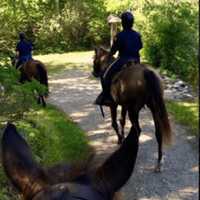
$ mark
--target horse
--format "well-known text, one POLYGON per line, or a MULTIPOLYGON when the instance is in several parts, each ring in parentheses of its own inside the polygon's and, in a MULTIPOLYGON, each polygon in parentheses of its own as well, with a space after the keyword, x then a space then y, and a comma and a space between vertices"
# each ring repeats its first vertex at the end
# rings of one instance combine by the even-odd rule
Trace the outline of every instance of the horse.
MULTIPOLYGON (((20 77, 19 81, 20 83, 24 83, 26 81, 30 81, 33 79, 34 79, 40 82, 40 84, 44 85, 47 89, 48 91, 48 77, 46 68, 44 64, 40 61, 32 59, 27 61, 20 66, 19 66, 18 70, 20 71, 20 77)), ((42 103, 43 106, 46 106, 45 98, 43 98, 47 96, 47 94, 45 95, 39 95, 38 100, 38 104, 42 103)), ((16 57, 10 56, 12 65, 16 67, 17 59, 16 57)))
POLYGON ((30 148, 23 137, 18 132, 14 124, 8 123, 3 133, 2 142, 2 161, 3 167, 7 176, 22 195, 24 200, 53 200, 57 199, 61 200, 76 200, 80 199, 85 200, 119 200, 119 189, 126 184, 132 173, 135 165, 138 149, 138 133, 136 129, 132 127, 129 134, 124 141, 120 148, 118 149, 107 158, 104 163, 95 169, 88 169, 91 163, 87 163, 84 167, 72 165, 58 164, 54 166, 46 168, 40 166, 34 159, 30 148))
MULTIPOLYGON (((111 111, 112 125, 118 137, 118 144, 121 144, 124 138, 124 130, 126 119, 126 115, 128 111, 129 118, 131 122, 136 128, 140 134, 141 130, 139 123, 139 113, 142 108, 146 106, 150 109, 153 116, 154 123, 155 127, 155 133, 158 144, 158 161, 155 170, 159 172, 161 170, 162 156, 162 150, 163 144, 167 145, 171 144, 172 140, 172 134, 167 112, 163 97, 163 90, 162 86, 161 79, 157 73, 151 68, 144 64, 135 63, 135 61, 131 60, 124 65, 122 70, 113 77, 111 87, 111 94, 114 100, 113 104, 109 106, 111 111), (118 127, 117 118, 117 109, 118 105, 122 105, 120 122, 121 126, 121 134, 118 127)), ((95 53, 93 63, 93 70, 92 74, 96 77, 101 77, 101 82, 110 66, 115 61, 114 57, 110 58, 107 50, 102 47, 98 47, 100 48, 95 48, 95 53)))

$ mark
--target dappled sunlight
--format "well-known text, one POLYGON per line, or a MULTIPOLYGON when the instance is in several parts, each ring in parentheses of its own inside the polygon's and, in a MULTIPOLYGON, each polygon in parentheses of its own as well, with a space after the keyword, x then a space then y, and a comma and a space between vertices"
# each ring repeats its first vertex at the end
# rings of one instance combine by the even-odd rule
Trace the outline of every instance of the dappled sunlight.
POLYGON ((29 135, 29 137, 33 138, 37 135, 33 132, 30 132, 29 135))
POLYGON ((153 138, 147 135, 143 134, 140 136, 140 142, 143 143, 144 143, 153 139, 153 138))
POLYGON ((45 63, 52 62, 56 65, 62 64, 65 63, 89 63, 93 60, 92 59, 94 52, 92 51, 87 51, 83 52, 74 52, 59 54, 55 54, 41 55, 35 56, 35 58, 44 62, 45 63))
POLYGON ((79 118, 87 116, 89 114, 86 112, 80 112, 76 113, 72 113, 71 116, 73 118, 79 118))
MULTIPOLYGON (((100 129, 96 130, 90 131, 88 133, 88 136, 94 136, 92 135, 102 134, 102 130, 100 129)), ((103 131, 104 131, 104 130, 103 129, 103 131)))
POLYGON ((58 54, 54 54, 42 55, 34 56, 35 59, 42 61, 46 65, 48 72, 53 73, 62 71, 66 69, 68 70, 73 69, 85 70, 89 70, 92 63, 94 51, 87 51, 85 52, 74 52, 58 54))
MULTIPOLYGON (((137 200, 146 199, 150 200, 165 199, 180 200, 179 192, 183 194, 182 199, 190 199, 190 197, 196 193, 196 187, 192 184, 197 182, 198 178, 197 174, 199 170, 193 158, 194 156, 191 152, 191 148, 184 139, 191 140, 193 139, 182 135, 183 130, 173 124, 173 130, 179 137, 175 144, 170 148, 164 150, 164 159, 163 172, 160 174, 153 173, 157 160, 158 154, 157 150, 158 146, 155 135, 154 122, 150 110, 147 108, 143 108, 140 113, 139 119, 141 130, 139 150, 135 170, 135 172, 127 185, 123 190, 127 194, 133 193, 133 190, 142 191, 153 191, 154 196, 151 193, 151 198, 145 198, 141 197, 137 200), (184 174, 190 174, 187 176, 184 174)), ((75 70, 70 70, 55 76, 50 79, 50 92, 49 101, 62 109, 86 132, 89 142, 95 150, 97 155, 98 160, 103 160, 108 157, 111 153, 119 147, 117 143, 117 136, 111 125, 110 109, 106 107, 104 108, 105 118, 102 117, 100 110, 98 106, 93 105, 94 100, 101 91, 101 87, 99 81, 90 79, 90 72, 75 70)), ((130 130, 131 124, 127 117, 125 132, 125 136, 127 136, 130 130)), ((118 111, 120 113, 120 107, 118 111)))
POLYGON ((53 84, 66 84, 71 83, 69 84, 75 83, 81 80, 84 80, 84 78, 73 78, 69 79, 71 78, 68 78, 64 79, 50 80, 49 82, 53 84))
POLYGON ((190 136, 187 136, 188 141, 189 140, 193 140, 196 139, 196 136, 189 135, 190 136))
POLYGON ((179 194, 180 193, 182 197, 189 199, 193 194, 198 192, 198 188, 197 187, 193 187, 190 186, 183 188, 179 190, 179 194))
POLYGON ((199 171, 199 166, 195 166, 193 167, 191 167, 193 168, 189 170, 192 172, 194 172, 198 173, 199 171))

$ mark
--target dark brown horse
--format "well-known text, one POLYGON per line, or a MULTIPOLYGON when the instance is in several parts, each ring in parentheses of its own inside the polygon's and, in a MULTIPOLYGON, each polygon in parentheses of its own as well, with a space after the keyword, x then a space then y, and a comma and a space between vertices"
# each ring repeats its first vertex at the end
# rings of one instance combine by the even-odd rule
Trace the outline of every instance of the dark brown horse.
MULTIPOLYGON (((126 113, 128 112, 129 118, 133 126, 135 126, 139 133, 141 132, 139 121, 139 113, 142 108, 146 105, 151 111, 153 116, 155 127, 155 131, 156 137, 158 144, 158 165, 156 166, 156 170, 160 171, 161 164, 162 158, 162 148, 163 144, 171 144, 172 135, 167 113, 163 97, 163 91, 161 82, 158 74, 144 64, 137 64, 133 61, 130 61, 125 65, 123 70, 113 77, 111 88, 111 94, 115 102, 114 104, 110 106, 112 121, 112 125, 116 132, 118 137, 118 143, 122 143, 124 136, 124 129, 126 117, 126 113), (120 121, 121 127, 121 134, 118 127, 117 118, 117 108, 118 104, 122 106, 121 117, 120 121)), ((99 77, 103 78, 111 63, 115 60, 114 58, 110 59, 109 56, 109 52, 103 48, 96 48, 95 52, 93 68, 93 74, 95 77, 99 77)))
MULTIPOLYGON (((38 81, 47 88, 47 92, 48 90, 48 78, 47 71, 45 66, 41 61, 35 60, 29 60, 23 64, 18 68, 21 73, 20 76, 20 82, 23 83, 26 81, 30 81, 33 79, 37 80, 38 81)), ((47 95, 47 94, 45 95, 39 95, 38 102, 38 103, 42 103, 43 107, 44 106, 46 105, 45 98, 47 95)), ((11 61, 13 66, 15 66, 17 61, 16 57, 11 57, 11 61)))
POLYGON ((131 175, 135 164, 138 148, 138 134, 136 129, 132 128, 129 134, 119 149, 112 154, 101 166, 96 169, 90 170, 86 166, 90 166, 92 163, 88 163, 83 167, 78 166, 74 167, 67 165, 59 165, 46 169, 37 164, 33 158, 29 147, 25 140, 18 133, 15 126, 11 124, 8 124, 4 131, 2 142, 2 160, 5 171, 10 180, 23 196, 24 200, 100 200, 118 200, 117 193, 121 187, 125 184, 131 175))

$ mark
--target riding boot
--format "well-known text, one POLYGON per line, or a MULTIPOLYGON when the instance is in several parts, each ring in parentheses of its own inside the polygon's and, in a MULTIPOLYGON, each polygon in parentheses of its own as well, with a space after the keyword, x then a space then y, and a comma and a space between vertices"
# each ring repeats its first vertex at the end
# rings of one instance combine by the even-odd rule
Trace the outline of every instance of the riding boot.
POLYGON ((102 92, 101 92, 95 101, 95 104, 100 105, 109 106, 114 104, 115 103, 111 95, 104 91, 102 92))

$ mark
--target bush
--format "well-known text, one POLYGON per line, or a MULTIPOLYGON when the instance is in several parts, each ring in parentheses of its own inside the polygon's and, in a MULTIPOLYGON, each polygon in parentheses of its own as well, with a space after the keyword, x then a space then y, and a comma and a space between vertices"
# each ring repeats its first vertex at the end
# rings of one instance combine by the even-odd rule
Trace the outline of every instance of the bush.
POLYGON ((147 59, 149 61, 155 66, 159 67, 160 66, 180 76, 181 78, 194 84, 197 84, 198 79, 197 75, 198 67, 198 61, 197 57, 198 51, 198 30, 197 32, 198 22, 197 18, 198 14, 197 8, 194 4, 187 2, 179 2, 169 1, 168 4, 164 3, 152 5, 153 4, 146 3, 143 9, 147 19, 144 27, 144 41, 145 45, 144 52, 147 59))
POLYGON ((0 112, 1 114, 0 121, 12 121, 16 119, 22 118, 24 113, 30 109, 35 103, 36 105, 36 98, 37 98, 39 94, 45 94, 46 90, 47 89, 38 82, 39 81, 34 80, 30 82, 27 82, 23 84, 19 83, 19 72, 12 67, 13 66, 6 65, 2 65, 0 68, 0 112))

